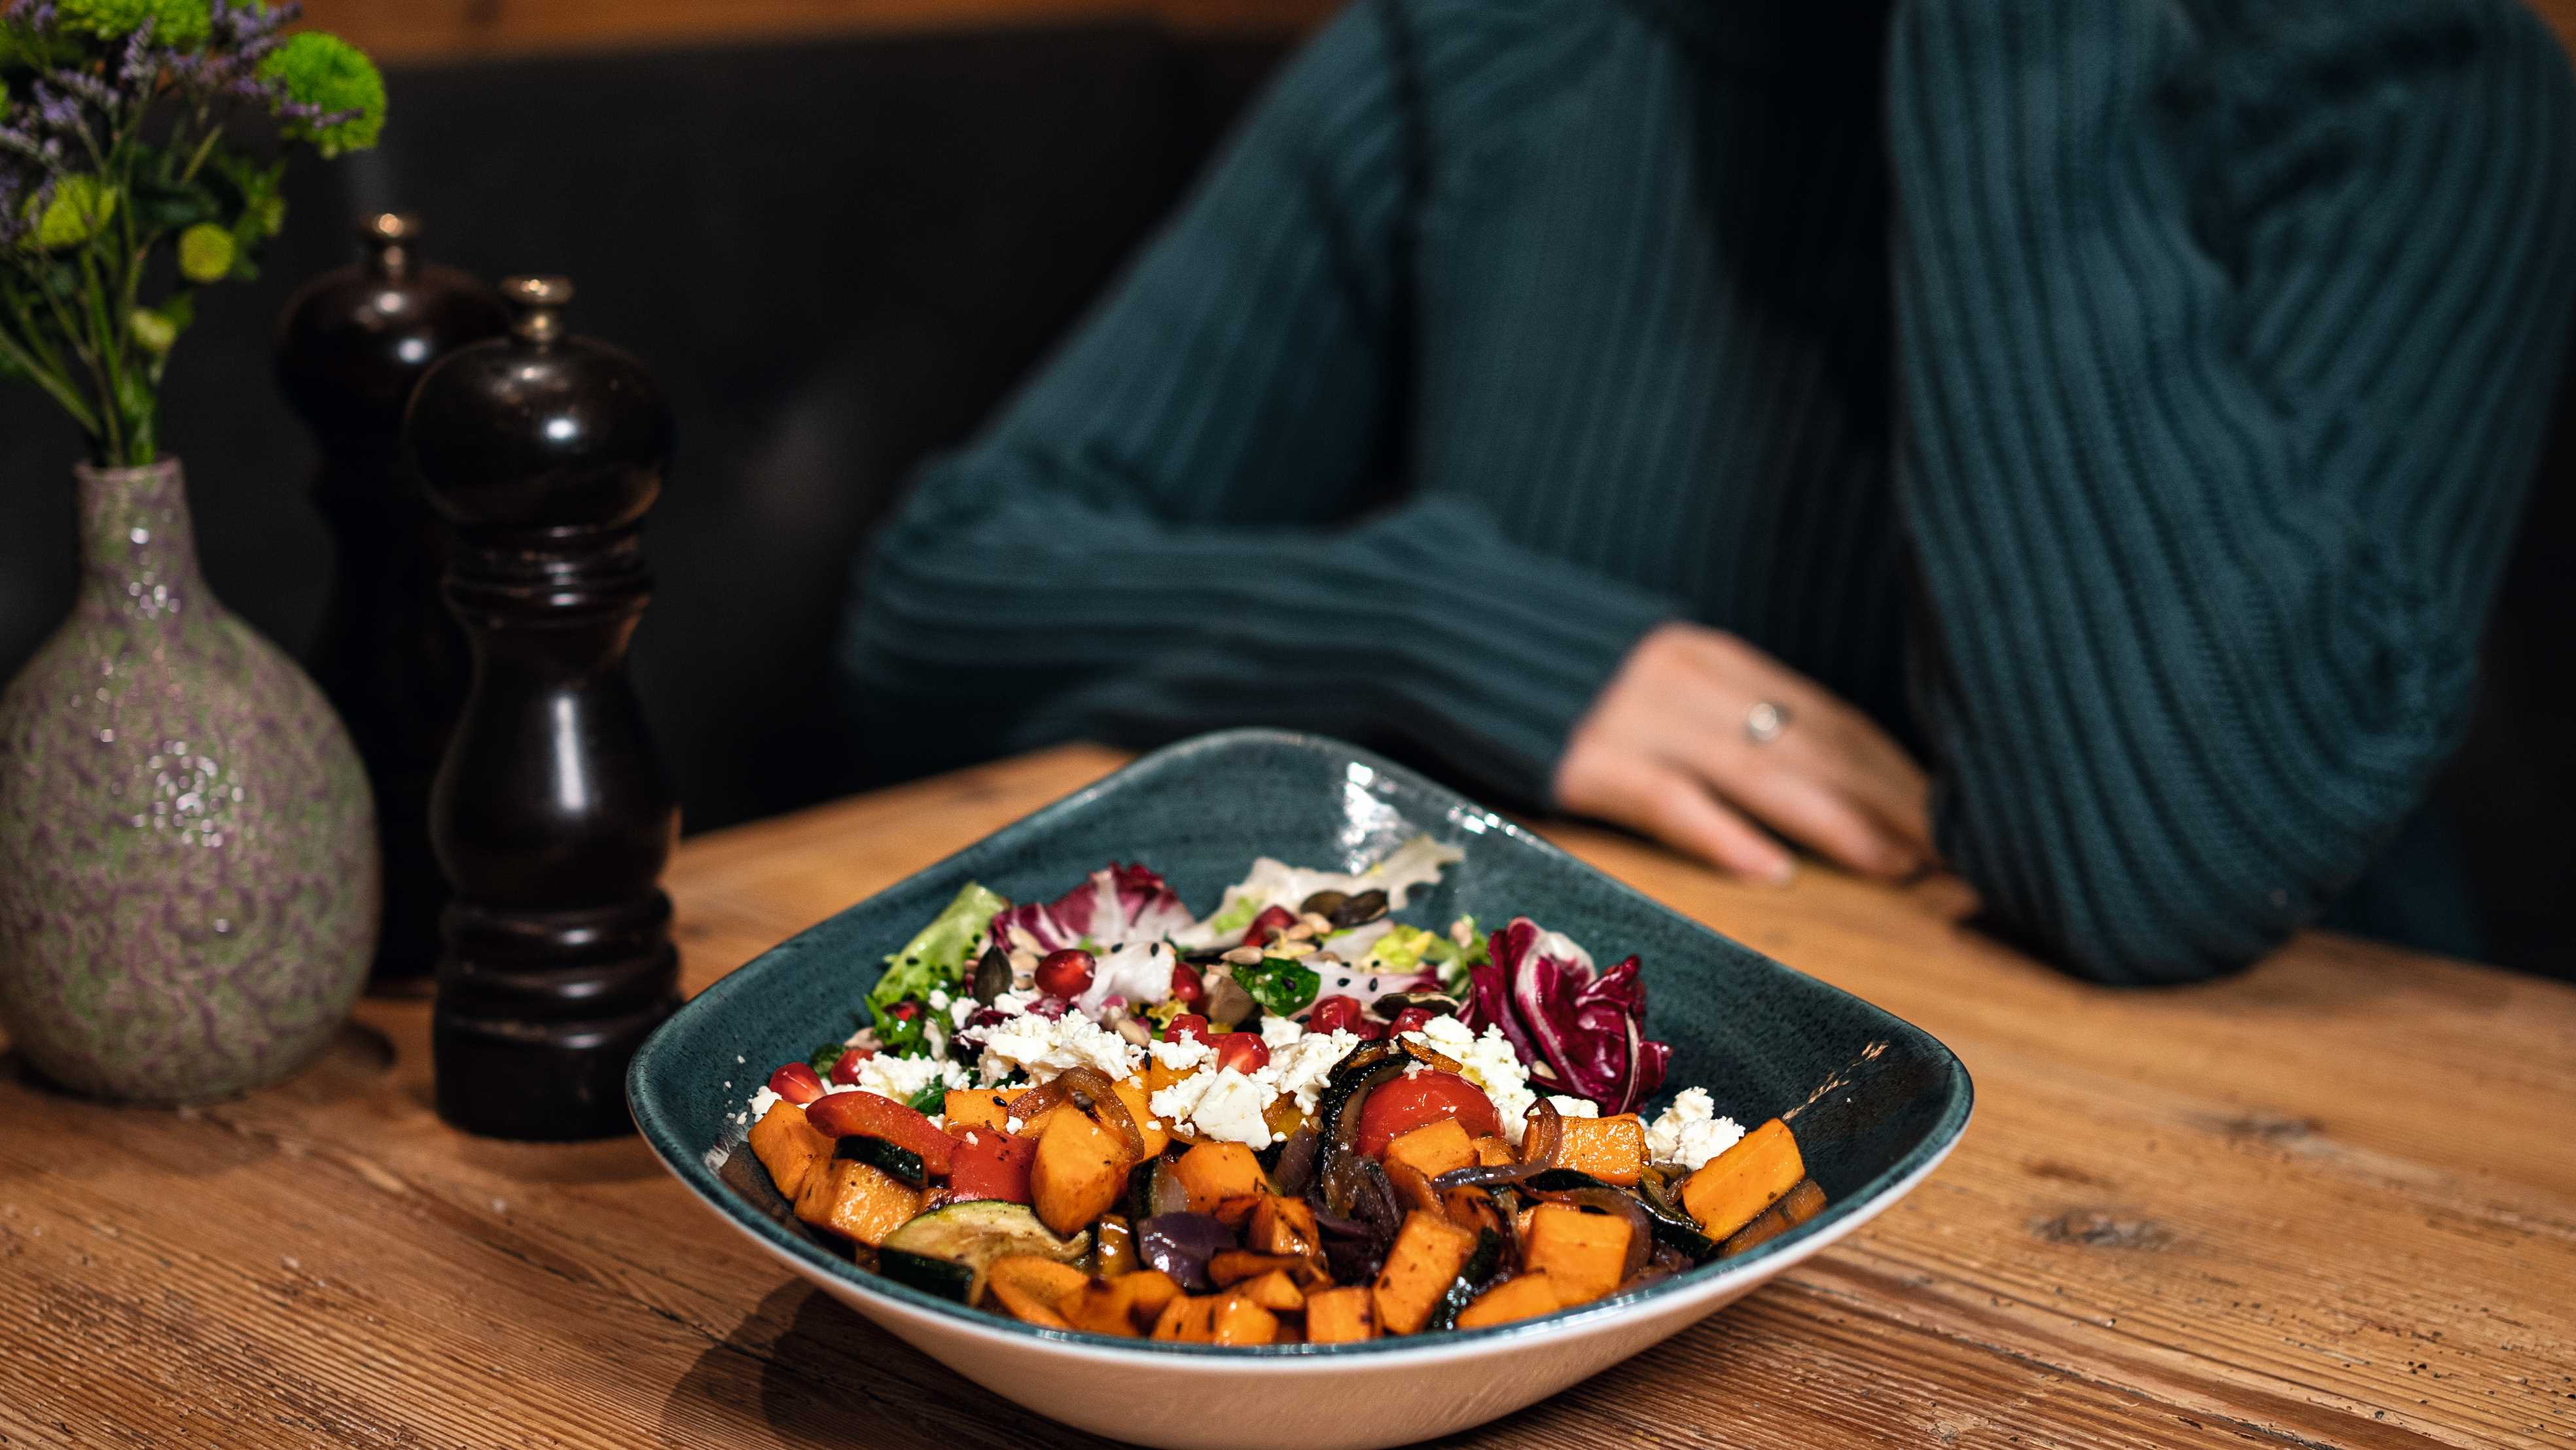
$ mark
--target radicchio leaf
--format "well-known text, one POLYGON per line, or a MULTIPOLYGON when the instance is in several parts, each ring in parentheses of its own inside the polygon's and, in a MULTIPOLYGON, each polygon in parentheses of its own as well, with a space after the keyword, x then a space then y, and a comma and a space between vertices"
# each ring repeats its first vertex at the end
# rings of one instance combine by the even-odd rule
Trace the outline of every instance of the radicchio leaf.
POLYGON ((1470 1027, 1497 1026, 1520 1052, 1536 1088, 1592 1100, 1605 1116, 1631 1111, 1660 1088, 1668 1066, 1671 1045, 1644 1038, 1645 998, 1638 959, 1633 955, 1606 972, 1597 971, 1587 952, 1562 934, 1545 931, 1528 917, 1517 917, 1491 937, 1487 962, 1472 966, 1469 998, 1461 1016, 1470 1027))
POLYGON ((1161 939, 1191 926, 1195 918, 1159 874, 1140 864, 1114 864, 1090 874, 1085 883, 1052 903, 1024 903, 996 913, 990 923, 991 938, 1009 949, 1060 950, 1089 942, 1098 949, 1135 941, 1161 939))

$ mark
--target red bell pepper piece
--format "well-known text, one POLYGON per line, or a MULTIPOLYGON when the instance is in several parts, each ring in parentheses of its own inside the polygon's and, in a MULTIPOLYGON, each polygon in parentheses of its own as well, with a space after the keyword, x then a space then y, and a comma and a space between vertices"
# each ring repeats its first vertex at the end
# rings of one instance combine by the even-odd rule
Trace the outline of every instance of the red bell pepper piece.
POLYGON ((1037 1139, 986 1128, 958 1128, 952 1135, 955 1144, 950 1160, 950 1196, 955 1199, 995 1199, 1024 1204, 1034 1202, 1029 1178, 1037 1149, 1037 1139))
POLYGON ((942 1175, 949 1173, 955 1140, 936 1128, 926 1116, 895 1100, 865 1091, 829 1092, 806 1107, 807 1122, 825 1136, 873 1136, 919 1155, 927 1172, 942 1175))

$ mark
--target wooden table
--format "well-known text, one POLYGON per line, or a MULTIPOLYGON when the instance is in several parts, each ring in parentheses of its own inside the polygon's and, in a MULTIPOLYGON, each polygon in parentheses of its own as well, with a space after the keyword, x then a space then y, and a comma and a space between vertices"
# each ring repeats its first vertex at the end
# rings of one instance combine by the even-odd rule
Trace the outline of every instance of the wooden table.
MULTIPOLYGON (((1953 925, 1965 898, 1946 882, 1891 892, 1811 869, 1789 890, 1736 887, 1648 847, 1588 829, 1549 832, 1584 858, 1765 951, 1880 1003, 1949 1041, 1977 1078, 1979 1109, 1962 1147, 1912 1198, 1845 1243, 1688 1334, 1471 1439, 1499 1445, 2262 1445, 2360 1447, 2576 1445, 2576 989, 2315 935, 2230 983, 2129 995, 2082 987, 1953 925)), ((325 1061, 295 1081, 239 1101, 181 1112, 110 1109, 0 1082, 0 1445, 1058 1447, 1082 1438, 993 1400, 780 1270, 705 1214, 634 1140, 558 1148, 473 1141, 442 1128, 429 1111, 425 1003, 371 1000, 325 1061)), ((1072 748, 692 840, 672 872, 690 985, 701 986, 769 944, 1114 766, 1111 753, 1072 748)))

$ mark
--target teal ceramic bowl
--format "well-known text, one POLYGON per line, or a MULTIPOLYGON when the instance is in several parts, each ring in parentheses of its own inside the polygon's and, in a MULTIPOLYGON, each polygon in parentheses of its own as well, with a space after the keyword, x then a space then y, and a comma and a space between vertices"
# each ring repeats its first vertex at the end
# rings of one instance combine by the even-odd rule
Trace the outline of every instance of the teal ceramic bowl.
POLYGON ((1679 1331, 1884 1211, 1947 1155, 1971 1114, 1971 1082, 1956 1056, 1922 1030, 1675 914, 1461 796, 1370 754, 1328 739, 1266 730, 1201 736, 1158 752, 789 939, 700 993, 645 1044, 628 1074, 629 1105, 647 1143, 723 1222, 887 1330, 1005 1397, 1091 1432, 1154 1445, 1319 1450, 1401 1443, 1476 1425, 1530 1404, 1679 1331), (1014 898, 1050 898, 1111 859, 1148 863, 1201 911, 1258 855, 1351 871, 1426 830, 1466 853, 1402 918, 1436 927, 1465 912, 1494 923, 1522 913, 1585 944, 1602 963, 1639 953, 1649 994, 1649 1032, 1676 1047, 1666 1094, 1697 1084, 1746 1126, 1785 1114, 1829 1206, 1814 1220, 1753 1250, 1608 1300, 1509 1326, 1345 1345, 1235 1348, 1157 1344, 1038 1329, 930 1296, 858 1269, 796 1225, 748 1150, 735 1115, 771 1065, 805 1057, 820 1025, 847 1021, 891 952, 972 878, 1014 898), (1204 1408, 1227 1404, 1221 1432, 1204 1408))

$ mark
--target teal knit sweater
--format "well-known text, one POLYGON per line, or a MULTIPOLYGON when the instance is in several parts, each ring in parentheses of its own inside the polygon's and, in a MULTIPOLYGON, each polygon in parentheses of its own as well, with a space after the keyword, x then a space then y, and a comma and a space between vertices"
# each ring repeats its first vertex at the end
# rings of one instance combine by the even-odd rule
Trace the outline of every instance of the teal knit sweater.
POLYGON ((2541 438, 2576 278, 2576 94, 2554 39, 2512 0, 1359 0, 1293 62, 1190 200, 1069 343, 977 444, 930 467, 870 553, 843 650, 868 749, 923 767, 1082 735, 1138 744, 1241 722, 1293 725, 1391 744, 1511 801, 1540 802, 1569 730, 1640 634, 1672 617, 1735 631, 1882 719, 1933 768, 1939 846, 2007 928, 2070 968, 2113 982, 2190 980, 2246 962, 2364 880, 2462 733, 2480 633, 2541 438))

